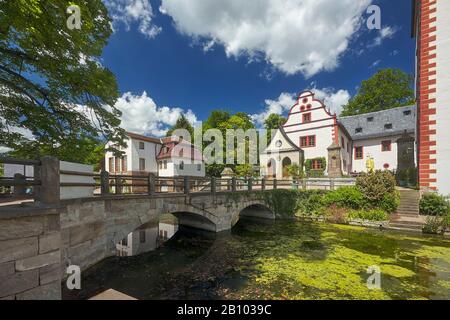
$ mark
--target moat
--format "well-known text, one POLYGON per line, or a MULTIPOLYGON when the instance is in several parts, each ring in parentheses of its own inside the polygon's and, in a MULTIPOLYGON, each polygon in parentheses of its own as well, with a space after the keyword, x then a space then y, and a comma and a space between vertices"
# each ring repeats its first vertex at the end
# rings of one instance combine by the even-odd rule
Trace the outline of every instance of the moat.
POLYGON ((267 221, 243 219, 229 232, 218 235, 181 229, 171 238, 164 242, 160 238, 168 238, 161 230, 155 232, 158 236, 155 242, 159 248, 136 256, 108 258, 82 273, 82 291, 63 290, 63 299, 87 299, 107 289, 111 288, 139 299, 450 299, 450 241, 435 237, 347 226, 286 221, 267 221), (367 269, 371 266, 378 266, 381 270, 381 289, 369 289, 367 285, 368 274, 367 269))

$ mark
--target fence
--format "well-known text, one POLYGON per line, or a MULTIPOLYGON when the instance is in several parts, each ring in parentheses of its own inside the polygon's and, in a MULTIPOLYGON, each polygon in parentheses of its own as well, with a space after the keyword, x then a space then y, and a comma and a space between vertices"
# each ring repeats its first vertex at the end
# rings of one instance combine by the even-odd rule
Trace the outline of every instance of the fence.
POLYGON ((300 189, 307 190, 314 189, 333 190, 340 187, 354 185, 356 179, 348 178, 310 178, 297 181, 293 180, 283 180, 259 178, 231 178, 227 179, 190 177, 158 177, 153 174, 116 175, 103 171, 99 173, 92 172, 92 168, 78 164, 62 162, 52 157, 45 157, 40 160, 21 160, 9 158, 0 158, 0 163, 7 164, 16 164, 34 167, 34 177, 28 177, 21 175, 0 178, 0 187, 12 191, 0 193, 0 198, 10 200, 29 198, 44 204, 57 204, 61 199, 82 198, 97 196, 132 195, 151 195, 205 193, 256 191, 283 189, 300 189))

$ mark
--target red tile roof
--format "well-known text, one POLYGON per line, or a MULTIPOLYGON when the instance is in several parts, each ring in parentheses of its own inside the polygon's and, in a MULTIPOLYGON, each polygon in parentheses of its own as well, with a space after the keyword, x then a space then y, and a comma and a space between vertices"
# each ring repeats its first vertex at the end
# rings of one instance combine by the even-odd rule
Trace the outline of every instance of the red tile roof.
POLYGON ((127 132, 127 135, 131 138, 137 140, 154 143, 158 144, 162 144, 161 139, 137 134, 129 132, 127 132))

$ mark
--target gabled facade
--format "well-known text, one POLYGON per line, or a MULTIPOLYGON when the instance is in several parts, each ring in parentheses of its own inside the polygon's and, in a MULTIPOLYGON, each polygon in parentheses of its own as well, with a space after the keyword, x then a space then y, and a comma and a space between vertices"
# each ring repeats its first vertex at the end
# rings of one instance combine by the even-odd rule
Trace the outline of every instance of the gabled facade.
POLYGON ((106 152, 105 157, 105 170, 112 174, 131 175, 137 175, 153 173, 157 176, 166 177, 186 176, 201 177, 205 177, 205 165, 200 152, 191 144, 176 137, 162 138, 157 138, 149 137, 128 132, 126 141, 127 147, 120 150, 125 154, 121 157, 116 157, 112 152, 106 152))
POLYGON ((260 158, 262 169, 262 175, 272 178, 282 179, 287 177, 286 168, 293 163, 302 164, 308 159, 313 169, 324 169, 327 176, 334 177, 368 171, 366 166, 368 158, 374 160, 376 170, 396 170, 401 162, 414 167, 415 106, 391 109, 378 112, 350 117, 339 118, 330 112, 322 102, 314 98, 314 93, 307 91, 300 94, 296 103, 290 110, 287 121, 277 132, 267 148, 261 153, 260 158), (326 159, 326 165, 320 161, 324 158, 326 159), (413 161, 402 160, 402 156, 413 161))
POLYGON ((417 126, 417 139, 419 174, 419 184, 422 190, 437 190, 443 194, 450 194, 450 142, 450 22, 450 1, 444 0, 413 0, 413 22, 412 33, 416 40, 416 93, 418 109, 417 126))

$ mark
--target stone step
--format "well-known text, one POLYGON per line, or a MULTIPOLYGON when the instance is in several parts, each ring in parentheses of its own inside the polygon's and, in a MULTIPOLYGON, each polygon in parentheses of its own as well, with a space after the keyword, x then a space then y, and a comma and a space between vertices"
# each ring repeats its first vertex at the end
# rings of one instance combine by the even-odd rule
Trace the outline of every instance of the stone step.
POLYGON ((418 229, 402 227, 397 227, 389 226, 388 229, 393 230, 405 232, 422 233, 422 229, 418 229))
POLYGON ((396 221, 394 220, 390 222, 390 225, 395 226, 401 226, 414 227, 418 227, 422 228, 423 224, 424 223, 412 221, 396 221))

